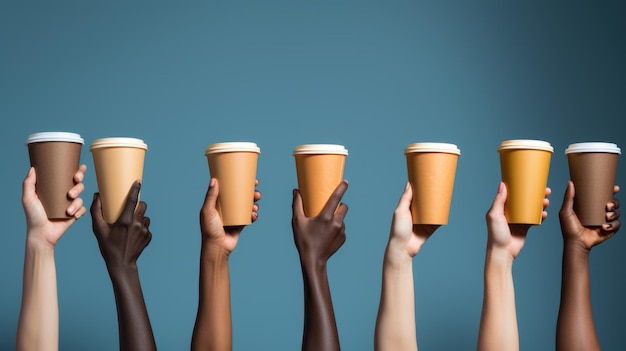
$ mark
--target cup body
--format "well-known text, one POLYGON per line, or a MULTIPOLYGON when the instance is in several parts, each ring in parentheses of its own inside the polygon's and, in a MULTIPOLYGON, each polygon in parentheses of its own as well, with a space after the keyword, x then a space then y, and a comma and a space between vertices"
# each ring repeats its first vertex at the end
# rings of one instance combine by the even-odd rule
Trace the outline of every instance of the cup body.
POLYGON ((455 144, 425 142, 410 144, 404 151, 406 158, 408 178, 413 190, 413 195, 411 207, 412 216, 414 224, 448 225, 449 214, 458 159, 460 151, 455 144))
POLYGON ((133 183, 137 180, 142 181, 145 155, 147 147, 143 140, 134 138, 118 137, 104 138, 95 140, 90 146, 90 150, 93 156, 94 164, 98 187, 102 205, 102 211, 103 217, 107 223, 112 223, 116 222, 122 212, 130 189, 133 183))
POLYGON ((500 161, 502 181, 506 184, 508 194, 504 210, 508 223, 538 225, 542 222, 543 202, 548 179, 550 163, 554 148, 547 142, 538 140, 508 140, 502 142, 498 149, 500 161))
POLYGON ((223 226, 233 226, 248 225, 252 223, 252 211, 254 203, 254 197, 257 166, 260 149, 255 143, 247 142, 224 142, 209 145, 205 152, 208 160, 210 175, 218 180, 219 186, 219 194, 217 204, 217 209, 221 217, 223 226))
POLYGON ((298 188, 302 198, 304 212, 307 217, 314 217, 318 215, 324 207, 330 196, 343 179, 345 161, 348 154, 347 150, 343 145, 327 144, 304 144, 296 147, 293 153, 295 159, 298 184, 298 188))
POLYGON ((600 226, 606 222, 606 204, 612 200, 618 161, 618 157, 622 152, 616 144, 600 142, 584 142, 569 145, 565 152, 567 156, 570 176, 575 188, 574 210, 580 221, 585 226, 600 226))
POLYGON ((44 208, 49 219, 63 219, 72 217, 66 214, 66 210, 72 201, 68 196, 68 192, 74 185, 74 176, 79 167, 81 149, 84 142, 79 134, 63 132, 43 132, 31 134, 28 138, 26 143, 28 147, 30 162, 31 166, 35 168, 37 178, 36 187, 36 192, 44 208))

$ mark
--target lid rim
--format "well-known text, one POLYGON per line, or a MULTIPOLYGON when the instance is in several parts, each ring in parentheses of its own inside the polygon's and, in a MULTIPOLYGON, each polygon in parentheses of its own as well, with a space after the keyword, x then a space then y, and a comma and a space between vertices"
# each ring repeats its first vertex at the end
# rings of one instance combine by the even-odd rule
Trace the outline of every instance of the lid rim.
POLYGON ((404 149, 404 154, 425 152, 434 153, 447 153, 451 154, 460 155, 461 151, 456 144, 439 142, 419 142, 410 144, 404 149))
POLYGON ((525 150, 523 149, 546 151, 554 154, 554 148, 549 142, 541 140, 529 139, 513 139, 509 140, 502 141, 498 148, 498 152, 505 150, 525 150))
POLYGON ((603 142, 581 142, 579 143, 574 143, 569 145, 564 152, 566 155, 576 153, 611 153, 621 155, 621 149, 615 143, 603 142))
POLYGON ((93 141, 90 147, 90 151, 101 148, 107 148, 124 147, 137 148, 147 150, 148 148, 147 144, 142 139, 129 137, 108 137, 104 138, 100 138, 93 141))
POLYGON ((302 144, 297 146, 296 146, 292 152, 293 156, 298 155, 342 155, 347 156, 348 152, 347 148, 343 145, 339 144, 302 144))
POLYGON ((205 155, 216 153, 239 152, 248 152, 260 154, 260 149, 256 143, 252 142, 222 142, 218 143, 209 144, 205 150, 205 155))
POLYGON ((38 143, 43 142, 68 142, 75 143, 84 144, 84 139, 78 133, 68 132, 39 132, 30 134, 26 141, 26 144, 38 143))

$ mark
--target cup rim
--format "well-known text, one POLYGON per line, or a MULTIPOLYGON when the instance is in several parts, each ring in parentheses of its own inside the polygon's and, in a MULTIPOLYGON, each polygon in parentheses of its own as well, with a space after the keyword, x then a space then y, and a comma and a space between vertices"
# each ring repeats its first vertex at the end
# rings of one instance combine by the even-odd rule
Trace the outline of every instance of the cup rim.
POLYGON ((84 140, 79 134, 70 132, 38 132, 29 135, 26 142, 27 145, 32 143, 45 142, 70 142, 75 143, 84 144, 84 140))
POLYGON ((125 147, 136 148, 147 150, 147 144, 141 139, 129 137, 108 137, 104 138, 100 138, 93 141, 90 147, 90 151, 101 148, 125 147))
POLYGON ((255 153, 260 154, 260 149, 256 143, 252 142, 220 142, 208 145, 205 151, 205 155, 217 153, 236 152, 251 152, 255 153))
POLYGON ((336 144, 303 144, 295 147, 293 151, 293 156, 298 155, 325 154, 348 155, 348 151, 344 145, 336 144))
POLYGON ((525 149, 547 151, 553 154, 554 149, 549 142, 540 140, 526 139, 514 139, 502 141, 499 147, 498 146, 498 151, 506 150, 525 149))
POLYGON ((615 143, 601 142, 580 142, 578 143, 571 143, 565 151, 565 154, 580 153, 608 153, 621 154, 621 149, 615 143))
POLYGON ((412 153, 424 152, 439 153, 448 153, 457 155, 461 155, 461 151, 456 144, 449 143, 435 142, 416 142, 408 145, 404 152, 405 155, 412 153))

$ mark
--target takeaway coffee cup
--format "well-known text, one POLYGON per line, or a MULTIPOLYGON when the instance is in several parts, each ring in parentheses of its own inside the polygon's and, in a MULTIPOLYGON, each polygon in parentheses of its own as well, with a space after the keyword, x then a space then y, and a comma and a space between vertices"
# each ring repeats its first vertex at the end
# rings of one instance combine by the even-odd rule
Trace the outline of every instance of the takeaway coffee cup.
POLYGON ((410 144, 404 151, 406 158, 408 175, 413 191, 413 197, 411 207, 412 216, 414 224, 447 225, 448 221, 458 157, 461 153, 455 144, 425 142, 410 144))
POLYGON ((299 191, 302 197, 304 213, 308 217, 314 217, 318 215, 324 207, 330 196, 343 179, 345 160, 348 154, 347 150, 343 145, 327 144, 306 144, 297 146, 293 152, 295 160, 299 191))
POLYGON ((147 146, 142 139, 119 137, 113 137, 111 138, 103 138, 95 140, 91 145, 90 150, 93 156, 98 188, 102 204, 102 211, 105 221, 109 223, 114 223, 120 216, 125 204, 128 193, 133 183, 137 180, 142 181, 145 154, 147 150, 147 146))
POLYGON ((219 193, 217 207, 224 226, 233 226, 248 225, 252 223, 251 215, 254 203, 254 197, 258 157, 261 149, 254 142, 224 142, 209 145, 205 152, 208 161, 211 178, 217 178, 219 185, 219 193))
POLYGON ((618 160, 621 151, 617 144, 601 142, 583 142, 571 144, 565 151, 568 159, 570 178, 574 184, 575 189, 574 210, 582 224, 586 226, 600 226, 606 222, 606 204, 612 200, 618 160))
POLYGON ((504 210, 508 223, 537 225, 541 224, 544 199, 553 147, 548 142, 537 140, 509 140, 501 142, 499 149, 502 180, 506 185, 508 194, 504 210))
POLYGON ((79 167, 81 149, 84 141, 79 134, 63 132, 43 132, 31 134, 28 138, 26 143, 28 147, 30 163, 35 169, 37 179, 36 184, 36 192, 43 205, 49 219, 63 219, 72 217, 66 214, 67 207, 71 204, 72 200, 68 198, 68 192, 74 185, 73 178, 79 167))

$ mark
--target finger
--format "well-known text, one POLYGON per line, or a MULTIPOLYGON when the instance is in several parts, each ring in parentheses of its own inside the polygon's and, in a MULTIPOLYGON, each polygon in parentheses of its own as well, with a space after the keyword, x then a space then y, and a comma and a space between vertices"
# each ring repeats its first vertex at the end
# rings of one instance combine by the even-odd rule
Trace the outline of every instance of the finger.
POLYGON ((137 220, 141 221, 144 216, 147 209, 147 203, 143 201, 140 201, 137 205, 136 209, 134 213, 134 218, 137 220))
POLYGON ((78 198, 73 200, 66 210, 66 214, 73 217, 77 210, 79 210, 82 206, 83 208, 83 202, 82 198, 78 198))
POLYGON ((259 185, 259 181, 257 178, 255 181, 255 186, 258 186, 259 185))
POLYGON ((140 188, 141 190, 141 184, 139 181, 135 181, 132 185, 129 191, 124 207, 120 216, 118 219, 118 223, 127 224, 133 223, 132 222, 139 198, 140 188))
POLYGON ((292 210, 293 219, 294 218, 304 218, 305 216, 303 208, 302 198, 301 195, 297 189, 293 189, 292 210))
POLYGON ((543 201, 543 210, 545 210, 549 207, 550 201, 548 198, 544 198, 543 201))
POLYGON ((337 221, 339 221, 343 222, 344 219, 348 211, 348 207, 346 204, 342 203, 341 203, 338 208, 335 214, 335 217, 337 221))
POLYGON ((75 199, 84 191, 84 187, 85 188, 83 183, 79 183, 77 184, 69 190, 68 195, 69 198, 71 199, 75 199))
POLYGON ((550 196, 552 191, 551 192, 551 188, 547 187, 546 186, 545 193, 545 197, 546 197, 550 196))
POLYGON ((82 206, 74 213, 73 217, 77 220, 83 216, 87 211, 85 207, 83 206, 82 206))
POLYGON ((219 186, 218 182, 216 178, 211 178, 209 183, 209 187, 206 194, 203 206, 203 208, 216 208, 218 195, 219 195, 219 186))
POLYGON ((398 203, 397 208, 409 209, 411 204, 412 198, 412 187, 409 181, 406 184, 403 192, 398 203))
POLYGON ((610 221, 619 219, 620 215, 620 213, 619 209, 615 209, 617 210, 606 212, 606 218, 607 222, 610 221))
POLYGON ((255 202, 260 200, 261 198, 261 193, 259 191, 255 191, 254 194, 254 200, 255 202))
POLYGON ((84 179, 84 174, 86 171, 87 167, 85 164, 81 164, 83 165, 80 165, 78 170, 75 174, 73 178, 73 179, 76 184, 81 183, 84 179))
POLYGON ((102 207, 100 198, 99 193, 94 193, 92 204, 90 208, 90 211, 92 219, 92 226, 94 234, 97 236, 101 233, 106 232, 108 225, 104 219, 102 213, 102 207))
POLYGON ((615 194, 619 192, 620 190, 620 189, 619 185, 614 185, 613 193, 615 194))
POLYGON ((504 212, 504 207, 507 197, 507 190, 506 186, 504 182, 500 182, 499 185, 497 193, 495 197, 489 210, 489 213, 496 214, 503 214, 504 212))
POLYGON ((337 186, 327 201, 325 205, 319 215, 332 215, 335 211, 348 187, 348 183, 344 180, 337 186))
POLYGON ((145 228, 149 228, 151 221, 150 217, 143 217, 142 222, 143 220, 143 224, 145 228))
POLYGON ((612 202, 612 209, 610 210, 614 210, 619 208, 620 207, 620 203, 618 199, 614 198, 612 202))
POLYGON ((611 236, 616 233, 619 229, 622 223, 618 220, 614 220, 609 222, 602 225, 602 231, 604 235, 611 235, 611 236))

